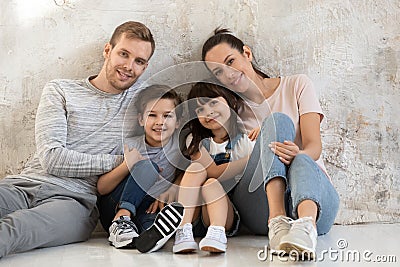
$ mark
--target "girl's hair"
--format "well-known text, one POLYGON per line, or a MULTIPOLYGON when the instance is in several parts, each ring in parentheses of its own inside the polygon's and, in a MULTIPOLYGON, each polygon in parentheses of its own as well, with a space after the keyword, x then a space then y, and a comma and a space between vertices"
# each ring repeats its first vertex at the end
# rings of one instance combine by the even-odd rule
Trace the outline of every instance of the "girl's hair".
POLYGON ((145 108, 148 103, 154 100, 167 99, 173 100, 175 108, 175 113, 178 120, 182 117, 183 113, 183 105, 181 105, 182 99, 175 90, 171 89, 168 85, 153 84, 145 88, 138 93, 137 99, 135 103, 136 107, 138 113, 143 114, 145 108))
POLYGON ((211 130, 204 127, 200 122, 197 116, 196 111, 199 102, 204 105, 211 100, 211 98, 223 97, 227 102, 231 110, 231 115, 229 119, 229 129, 226 129, 228 134, 225 138, 227 141, 230 137, 234 138, 238 134, 243 132, 238 124, 238 115, 237 117, 238 110, 243 104, 243 100, 238 95, 232 91, 219 85, 212 83, 209 81, 204 81, 200 82, 197 82, 191 89, 187 97, 188 101, 189 116, 190 120, 188 124, 193 137, 192 141, 185 154, 191 155, 199 151, 199 148, 201 140, 214 136, 211 130))
MULTIPOLYGON (((209 38, 204 44, 202 50, 202 60, 205 61, 206 54, 215 46, 222 43, 225 43, 231 46, 231 48, 238 50, 241 54, 244 52, 244 48, 243 50, 244 45, 243 41, 233 35, 229 29, 217 27, 214 31, 214 35, 209 38)), ((262 71, 259 67, 257 67, 256 63, 252 62, 252 66, 256 73, 262 77, 265 78, 269 78, 269 76, 262 71)))

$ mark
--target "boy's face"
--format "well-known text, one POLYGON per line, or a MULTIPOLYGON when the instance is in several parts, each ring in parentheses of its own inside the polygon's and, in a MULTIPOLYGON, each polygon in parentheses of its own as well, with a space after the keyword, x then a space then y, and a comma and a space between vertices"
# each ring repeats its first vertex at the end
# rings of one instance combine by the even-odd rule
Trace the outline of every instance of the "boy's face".
POLYGON ((176 116, 175 111, 175 107, 174 100, 170 99, 155 99, 146 104, 143 113, 139 117, 139 124, 144 127, 145 136, 147 144, 154 147, 160 147, 166 144, 175 131, 179 127, 179 123, 176 116))

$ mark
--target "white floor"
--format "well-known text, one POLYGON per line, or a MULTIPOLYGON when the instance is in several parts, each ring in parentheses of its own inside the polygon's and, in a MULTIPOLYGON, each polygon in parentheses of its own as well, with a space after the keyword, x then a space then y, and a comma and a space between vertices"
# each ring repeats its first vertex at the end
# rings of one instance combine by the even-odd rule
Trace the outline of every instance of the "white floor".
POLYGON ((343 226, 335 225, 329 234, 318 238, 317 253, 317 260, 310 262, 296 262, 288 257, 271 256, 265 253, 265 247, 268 242, 267 237, 246 235, 235 237, 228 239, 228 251, 224 254, 212 254, 201 252, 196 254, 178 255, 172 254, 172 239, 160 251, 148 254, 142 254, 135 250, 118 250, 108 245, 105 235, 101 234, 94 235, 92 239, 86 242, 51 248, 39 249, 23 253, 10 255, 0 260, 0 266, 59 267, 78 267, 83 266, 87 267, 116 266, 120 267, 127 266, 151 267, 184 266, 227 266, 231 267, 288 265, 295 266, 359 266, 363 265, 372 266, 400 266, 400 224, 363 224, 365 225, 343 226))

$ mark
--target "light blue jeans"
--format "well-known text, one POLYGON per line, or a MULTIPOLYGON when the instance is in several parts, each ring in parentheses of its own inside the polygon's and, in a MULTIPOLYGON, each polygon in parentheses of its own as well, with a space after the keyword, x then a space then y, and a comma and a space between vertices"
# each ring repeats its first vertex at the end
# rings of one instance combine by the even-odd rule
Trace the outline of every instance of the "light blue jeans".
POLYGON ((268 146, 269 142, 276 141, 282 142, 285 140, 293 141, 295 137, 295 129, 292 121, 287 115, 280 113, 274 113, 264 120, 259 137, 257 138, 255 146, 243 175, 232 193, 232 200, 239 212, 243 223, 248 229, 256 234, 261 234, 266 235, 268 232, 268 221, 269 213, 268 202, 265 187, 268 182, 273 178, 280 177, 285 180, 287 188, 285 194, 285 204, 287 216, 298 219, 297 209, 298 205, 304 200, 311 200, 315 202, 318 208, 317 223, 317 231, 319 235, 327 233, 333 224, 339 207, 339 198, 335 189, 327 176, 316 163, 315 161, 305 154, 298 154, 288 166, 281 162, 268 146))

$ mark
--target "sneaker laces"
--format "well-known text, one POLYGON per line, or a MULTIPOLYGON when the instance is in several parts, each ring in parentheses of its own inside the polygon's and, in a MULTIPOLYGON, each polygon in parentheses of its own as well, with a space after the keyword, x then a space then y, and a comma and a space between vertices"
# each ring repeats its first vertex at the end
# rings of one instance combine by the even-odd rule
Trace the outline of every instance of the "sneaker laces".
POLYGON ((206 237, 212 239, 216 240, 220 240, 221 236, 221 235, 225 234, 225 232, 223 228, 219 227, 211 227, 211 225, 208 229, 206 237))
POLYGON ((313 225, 313 221, 312 217, 303 217, 296 220, 293 220, 289 223, 293 226, 291 228, 294 230, 301 230, 307 233, 308 234, 310 234, 314 227, 313 225))
POLYGON ((117 223, 117 227, 115 227, 123 232, 126 232, 126 230, 130 230, 128 232, 133 229, 133 230, 137 232, 138 231, 136 225, 129 219, 125 218, 121 216, 116 222, 117 223))
POLYGON ((293 224, 294 220, 288 217, 282 216, 278 216, 271 219, 269 224, 268 227, 271 228, 272 232, 276 234, 277 233, 282 230, 286 230, 288 229, 287 225, 289 224, 289 225, 293 224))
POLYGON ((188 226, 185 224, 182 228, 178 228, 177 232, 176 230, 176 234, 178 238, 178 239, 182 239, 191 240, 193 239, 193 234, 192 227, 188 226))

